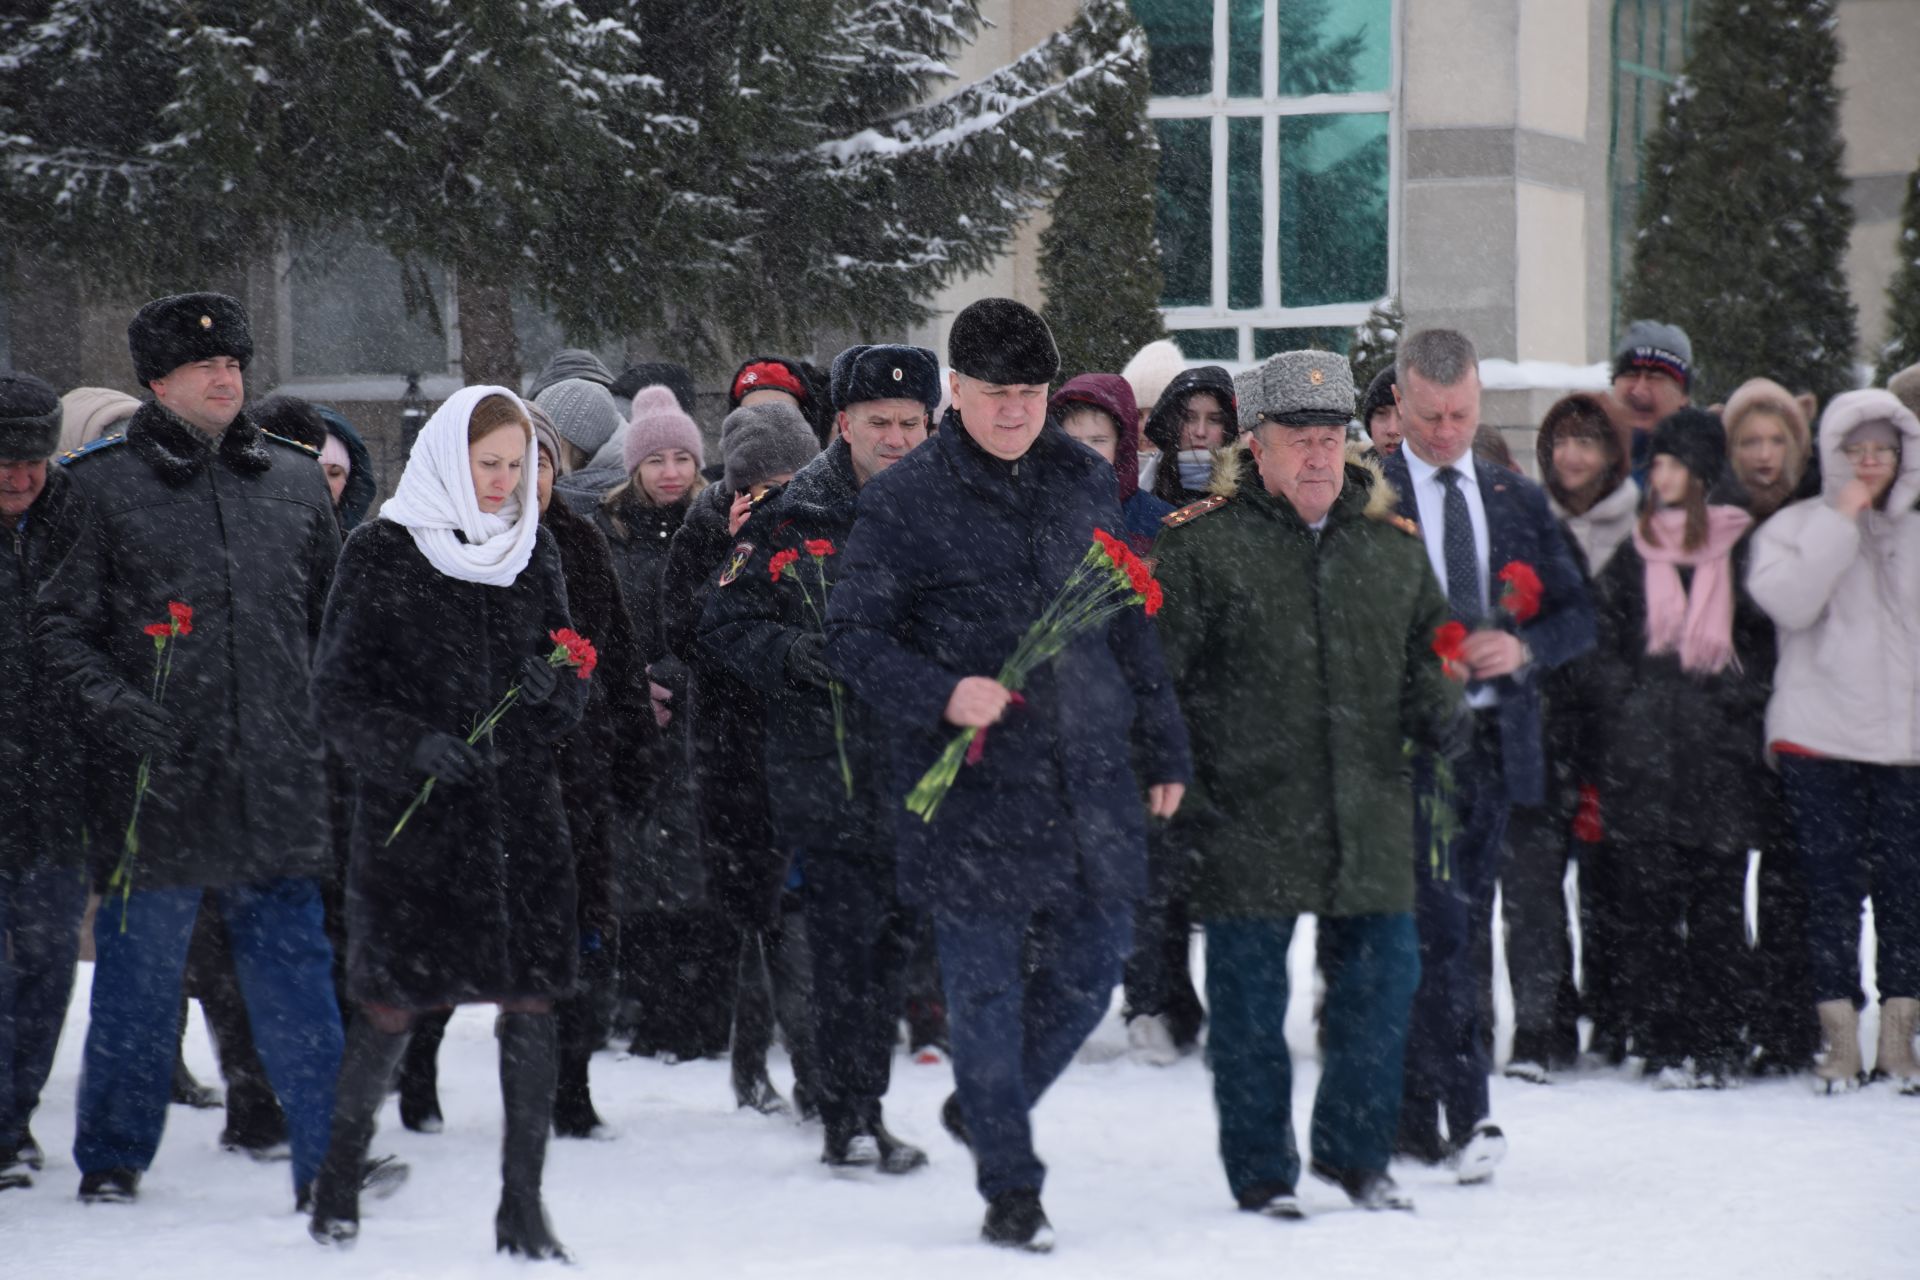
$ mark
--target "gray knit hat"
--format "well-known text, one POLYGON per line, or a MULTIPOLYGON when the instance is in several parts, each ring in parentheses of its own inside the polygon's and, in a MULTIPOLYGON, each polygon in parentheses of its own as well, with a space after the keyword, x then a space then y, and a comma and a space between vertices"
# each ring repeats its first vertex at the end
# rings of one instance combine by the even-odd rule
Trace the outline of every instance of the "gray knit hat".
POLYGON ((778 476, 793 474, 819 453, 818 442, 805 418, 795 406, 781 402, 767 401, 733 410, 722 423, 721 447, 724 458, 724 482, 730 491, 738 493, 778 476))
POLYGON ((562 437, 590 457, 603 446, 622 422, 622 418, 607 387, 580 378, 569 378, 556 383, 541 392, 534 401, 552 418, 555 428, 562 437))
POLYGON ((556 353, 529 386, 526 395, 526 399, 537 400, 544 391, 562 381, 576 379, 597 383, 610 388, 615 379, 604 363, 591 352, 577 348, 563 348, 556 353))
POLYGON ((1690 388, 1692 375, 1693 354, 1689 336, 1678 326, 1654 320, 1635 320, 1628 325, 1614 353, 1613 373, 1615 377, 1639 367, 1667 374, 1683 388, 1690 388))
POLYGON ((1266 420, 1292 426, 1344 426, 1353 419, 1356 396, 1350 365, 1340 353, 1312 350, 1281 352, 1235 379, 1242 421, 1249 426, 1266 420))

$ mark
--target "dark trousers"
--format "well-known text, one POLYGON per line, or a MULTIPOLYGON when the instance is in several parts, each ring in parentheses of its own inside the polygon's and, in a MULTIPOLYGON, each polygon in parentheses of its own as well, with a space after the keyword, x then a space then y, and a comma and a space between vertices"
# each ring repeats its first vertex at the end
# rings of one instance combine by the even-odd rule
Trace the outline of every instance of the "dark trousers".
POLYGON ((985 1199, 1015 1189, 1041 1189, 1046 1169, 1033 1150, 1030 1110, 1065 1068, 1107 1010, 1129 942, 1133 904, 1076 897, 1070 903, 1030 913, 958 916, 934 913, 950 1021, 956 1089, 976 1161, 976 1185, 985 1199))
POLYGON ((811 1008, 813 984, 806 917, 797 893, 783 894, 779 927, 772 929, 746 929, 741 935, 731 1059, 736 1087, 748 1076, 766 1074, 765 1059, 773 1043, 776 1030, 783 1032, 795 1075, 798 1109, 804 1114, 819 1097, 811 1008))
POLYGON ((1881 766, 1838 760, 1783 756, 1780 764, 1799 841, 1808 894, 1808 936, 1815 1001, 1846 999, 1862 1004, 1859 949, 1862 899, 1873 896, 1877 945, 1877 982, 1882 998, 1920 998, 1920 767, 1881 766))
POLYGON ((74 1156, 83 1174, 122 1166, 143 1170, 150 1165, 163 1131, 177 1035, 177 1014, 185 959, 202 897, 211 895, 225 921, 257 1048, 288 1120, 294 1186, 310 1184, 325 1151, 343 1042, 318 891, 310 880, 287 878, 203 891, 195 887, 135 890, 127 901, 124 933, 119 898, 104 902, 95 920, 96 966, 78 1102, 74 1156))
POLYGON ((1569 1061, 1578 1051, 1578 996, 1575 988, 1572 940, 1564 883, 1574 847, 1563 812, 1557 806, 1516 807, 1511 812, 1500 873, 1507 959, 1514 1004, 1516 1041, 1524 1040, 1569 1061))
POLYGON ((1621 963, 1626 988, 1639 1005, 1635 1018, 1636 1048, 1652 1069, 1676 1065, 1691 1056, 1700 1069, 1732 1070, 1742 1058, 1743 989, 1750 976, 1745 934, 1746 855, 1679 847, 1668 844, 1628 844, 1621 847, 1622 913, 1628 927, 1621 963))
POLYGON ((822 1117, 829 1125, 878 1122, 887 1088, 908 971, 921 916, 898 901, 892 858, 864 853, 810 848, 804 851, 806 930, 812 970, 812 1009, 822 1117))
POLYGON ((227 929, 211 895, 203 896, 188 953, 183 985, 188 995, 200 1000, 214 1044, 225 1089, 227 1120, 225 1138, 249 1146, 264 1146, 286 1140, 286 1121, 256 1048, 227 929))
MULTIPOLYGON (((1319 919, 1319 951, 1327 985, 1322 1012, 1322 1075, 1315 1098, 1310 1135, 1313 1158, 1340 1170, 1384 1171, 1392 1154, 1401 1102, 1403 1056, 1410 1007, 1420 974, 1418 934, 1411 914, 1319 919)), ((1292 1122, 1292 1067, 1284 1026, 1289 994, 1287 958, 1295 917, 1207 921, 1207 990, 1212 1019, 1208 1050, 1219 1122, 1221 1154, 1231 1191, 1244 1204, 1297 1184, 1301 1164, 1292 1122)))
POLYGON ((1194 861, 1189 853, 1173 846, 1159 828, 1149 833, 1149 890, 1135 910, 1133 944, 1124 969, 1125 998, 1124 1013, 1127 1019, 1145 1015, 1165 1017, 1176 1044, 1190 1044, 1197 1038, 1207 1016, 1195 988, 1191 970, 1191 936, 1194 923, 1188 905, 1194 861))
POLYGON ((951 1054, 943 984, 940 972, 937 943, 931 919, 924 913, 916 913, 917 921, 908 961, 904 995, 904 1016, 908 1026, 910 1049, 916 1053, 931 1045, 951 1054))
POLYGON ((1808 892, 1798 842, 1788 833, 1781 833, 1761 851, 1758 875, 1758 913, 1754 946, 1750 956, 1752 977, 1743 985, 1748 999, 1745 1019, 1751 1044, 1761 1052, 1761 1069, 1796 1071, 1810 1067, 1820 1041, 1808 945, 1808 892))
POLYGON ((1578 844, 1581 947, 1579 970, 1580 1010, 1593 1022, 1593 1049, 1623 1048, 1630 1033, 1630 1004, 1620 972, 1619 957, 1629 938, 1620 910, 1622 872, 1619 849, 1610 838, 1599 842, 1578 844))
POLYGON ((632 1038, 632 1052, 644 1056, 669 1052, 684 1060, 726 1052, 732 1028, 741 942, 739 932, 718 909, 690 908, 681 910, 636 910, 623 917, 619 939, 622 995, 632 1002, 636 1023, 632 1038))
POLYGON ((78 868, 41 861, 24 868, 0 870, 0 1165, 4 1165, 24 1138, 47 1079, 67 1011, 79 949, 79 929, 88 896, 86 878, 78 868))
MULTIPOLYGON (((1435 858, 1425 804, 1415 806, 1416 917, 1420 946, 1420 983, 1414 1002, 1406 1049, 1399 1145, 1408 1153, 1431 1159, 1445 1151, 1437 1128, 1444 1113, 1449 1140, 1460 1144, 1489 1112, 1490 1027, 1483 1023, 1482 994, 1487 980, 1475 969, 1473 941, 1476 930, 1489 938, 1495 875, 1509 814, 1496 712, 1477 715, 1473 746, 1453 767, 1452 811, 1459 831, 1435 858)), ((1416 771, 1416 796, 1432 794, 1435 783, 1424 762, 1416 771)))

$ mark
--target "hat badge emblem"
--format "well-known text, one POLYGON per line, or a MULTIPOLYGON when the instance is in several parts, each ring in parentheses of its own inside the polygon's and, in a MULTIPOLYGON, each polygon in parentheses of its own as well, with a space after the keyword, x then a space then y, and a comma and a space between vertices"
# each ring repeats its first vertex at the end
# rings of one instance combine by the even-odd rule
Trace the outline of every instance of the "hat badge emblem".
POLYGON ((759 376, 757 372, 748 371, 741 379, 744 384, 753 384, 759 380, 759 376))
POLYGON ((898 382, 903 381, 904 377, 904 370, 898 367, 894 367, 891 374, 893 381, 898 382))
POLYGON ((203 315, 199 317, 199 323, 202 328, 210 330, 213 326, 213 319, 208 315, 203 315))
POLYGON ((1309 370, 1309 381, 1316 386, 1321 385, 1324 381, 1324 373, 1320 368, 1316 367, 1309 370))

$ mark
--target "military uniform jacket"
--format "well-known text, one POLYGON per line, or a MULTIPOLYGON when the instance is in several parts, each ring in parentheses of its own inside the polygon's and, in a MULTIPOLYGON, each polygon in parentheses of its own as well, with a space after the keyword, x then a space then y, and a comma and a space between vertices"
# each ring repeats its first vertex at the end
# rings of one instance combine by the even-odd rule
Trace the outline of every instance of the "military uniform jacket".
POLYGON ((1447 679, 1431 649, 1434 630, 1447 620, 1447 602, 1431 572, 1422 543, 1394 520, 1394 493, 1375 469, 1353 460, 1347 464, 1343 489, 1317 537, 1287 500, 1268 495, 1244 446, 1228 457, 1235 470, 1219 484, 1230 498, 1164 532, 1154 551, 1166 602, 1157 619, 1166 659, 1191 734, 1196 780, 1175 820, 1175 839, 1199 853, 1194 909, 1201 918, 1402 913, 1413 910, 1415 866, 1413 794, 1406 744, 1438 749, 1462 708, 1462 688, 1447 679))
POLYGON ((151 402, 132 418, 124 443, 100 441, 66 462, 85 511, 72 549, 39 592, 36 635, 46 667, 74 702, 90 751, 86 810, 95 872, 117 861, 131 810, 138 757, 119 738, 131 702, 152 694, 157 654, 143 627, 167 620, 170 601, 192 607, 192 634, 173 639, 164 706, 177 728, 177 742, 153 760, 150 790, 140 814, 134 888, 243 883, 290 875, 324 875, 330 867, 325 763, 308 690, 312 654, 340 543, 325 482, 310 450, 263 435, 243 412, 216 441, 151 402))

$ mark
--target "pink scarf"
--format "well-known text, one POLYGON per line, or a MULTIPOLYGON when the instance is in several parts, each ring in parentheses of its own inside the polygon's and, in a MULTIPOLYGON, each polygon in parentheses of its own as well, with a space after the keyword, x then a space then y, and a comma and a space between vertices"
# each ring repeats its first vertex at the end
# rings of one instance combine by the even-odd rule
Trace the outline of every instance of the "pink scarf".
POLYGON ((1634 545, 1645 562, 1646 618, 1649 654, 1679 653, 1682 669, 1697 674, 1718 674, 1733 659, 1732 630, 1734 591, 1729 554, 1752 524, 1752 516, 1736 507, 1709 506, 1706 545, 1691 552, 1681 550, 1685 532, 1685 512, 1671 509, 1655 512, 1651 522, 1661 544, 1648 544, 1637 525, 1633 533, 1634 545), (1691 590, 1683 585, 1677 568, 1682 564, 1693 567, 1691 590))

